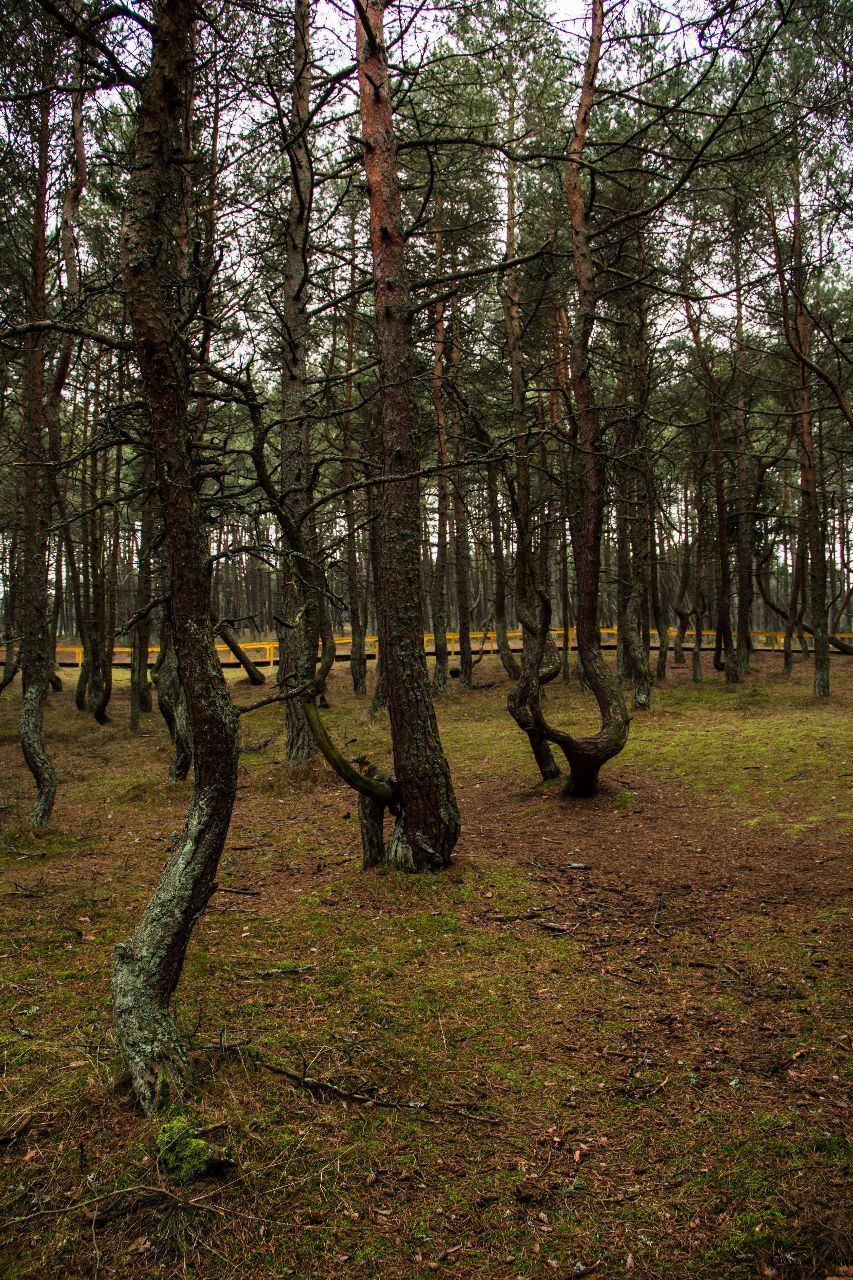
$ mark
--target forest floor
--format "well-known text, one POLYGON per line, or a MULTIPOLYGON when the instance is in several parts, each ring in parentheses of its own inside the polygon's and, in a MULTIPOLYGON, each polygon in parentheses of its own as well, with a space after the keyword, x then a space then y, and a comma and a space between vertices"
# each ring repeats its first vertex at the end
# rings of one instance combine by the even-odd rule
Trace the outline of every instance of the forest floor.
MULTIPOLYGON (((671 672, 593 801, 571 802, 537 783, 529 748, 505 711, 505 681, 492 659, 478 665, 473 693, 451 689, 438 705, 464 829, 451 869, 435 876, 361 871, 355 797, 323 768, 292 775, 283 762, 280 707, 244 717, 239 793, 217 892, 194 934, 177 1004, 192 1046, 199 1094, 186 1117, 235 1160, 217 1179, 180 1185, 155 1145, 164 1117, 145 1119, 118 1085, 108 982, 113 948, 128 935, 181 823, 189 788, 168 783, 169 740, 156 712, 136 736, 127 729, 127 686, 119 682, 107 727, 73 711, 73 672, 46 712, 61 783, 52 830, 34 835, 26 820, 32 792, 16 743, 19 686, 0 699, 0 885, 3 1018, 0 1028, 0 1275, 6 1278, 73 1276, 418 1280, 437 1274, 458 1280, 569 1277, 693 1280, 853 1275, 850 950, 853 829, 853 659, 833 659, 831 699, 814 700, 806 661, 786 680, 779 655, 763 655, 746 684, 728 689, 714 673, 694 687, 684 669, 671 672), (297 1084, 276 1068, 332 1086, 297 1084)), ((387 723, 350 694, 347 667, 335 669, 326 723, 348 752, 388 763, 387 723)), ((574 684, 548 687, 548 715, 564 726, 595 723, 588 697, 574 684)), ((232 679, 235 699, 251 703, 260 693, 232 679)))

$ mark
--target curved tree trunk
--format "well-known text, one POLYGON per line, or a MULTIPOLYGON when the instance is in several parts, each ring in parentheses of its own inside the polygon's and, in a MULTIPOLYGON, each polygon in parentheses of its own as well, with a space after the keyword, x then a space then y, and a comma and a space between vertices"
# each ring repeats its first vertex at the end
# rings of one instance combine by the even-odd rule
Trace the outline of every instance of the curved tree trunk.
POLYGON ((606 465, 598 414, 590 376, 589 349, 596 313, 595 271, 590 244, 587 207, 582 186, 583 153, 593 103, 604 27, 604 0, 593 0, 592 24, 580 98, 566 168, 565 184, 578 297, 570 355, 571 385, 577 431, 578 454, 575 463, 574 489, 579 501, 568 504, 572 513, 570 524, 577 582, 577 645, 583 677, 596 698, 602 724, 598 733, 579 740, 566 734, 551 737, 565 753, 570 771, 566 794, 580 798, 596 794, 600 768, 624 747, 631 721, 621 691, 601 652, 598 622, 603 517, 606 492, 606 465))
MULTIPOLYGON (((513 483, 508 485, 515 530, 515 564, 514 589, 516 613, 523 630, 522 656, 516 681, 507 698, 507 709, 527 736, 543 781, 552 781, 561 775, 541 722, 541 670, 549 634, 551 611, 550 601, 543 589, 534 550, 534 530, 538 513, 534 505, 530 460, 530 426, 526 405, 526 390, 522 346, 521 310, 515 268, 507 267, 498 278, 504 325, 504 341, 510 377, 511 414, 513 433, 513 483)), ((505 241, 505 256, 508 263, 515 257, 516 231, 516 186, 515 163, 510 159, 507 165, 507 203, 505 241)), ((514 139, 516 112, 515 84, 510 81, 508 110, 510 142, 514 139)), ((545 541, 541 524, 539 530, 543 549, 545 541)))
POLYGON ((169 569, 170 618, 181 683, 184 690, 195 743, 193 791, 182 834, 130 939, 117 949, 112 982, 117 1041, 141 1105, 148 1112, 186 1091, 190 1075, 188 1053, 177 1028, 171 1002, 180 977, 191 932, 214 890, 216 870, 227 833, 236 790, 238 759, 237 720, 216 654, 210 611, 211 562, 192 458, 184 339, 175 310, 182 167, 174 161, 183 151, 194 5, 188 0, 157 0, 153 7, 154 29, 151 64, 141 90, 136 143, 136 161, 129 186, 123 238, 123 273, 129 313, 148 404, 156 479, 162 504, 169 569))

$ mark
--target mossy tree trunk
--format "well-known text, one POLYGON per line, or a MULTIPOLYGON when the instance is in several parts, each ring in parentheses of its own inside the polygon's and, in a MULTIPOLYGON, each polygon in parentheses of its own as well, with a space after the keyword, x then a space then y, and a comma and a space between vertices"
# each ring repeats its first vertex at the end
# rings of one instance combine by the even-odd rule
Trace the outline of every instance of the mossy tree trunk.
POLYGON ((187 162, 184 131, 195 7, 190 0, 159 0, 154 4, 151 64, 140 91, 135 163, 128 192, 122 243, 123 273, 129 315, 149 410, 155 474, 162 506, 170 585, 169 612, 176 656, 195 742, 193 790, 183 829, 152 896, 130 938, 117 949, 112 985, 117 1040, 140 1104, 147 1112, 187 1090, 190 1072, 187 1050, 176 1024, 172 1004, 192 930, 214 891, 216 870, 227 833, 236 789, 238 757, 237 720, 216 654, 210 610, 211 562, 191 447, 185 343, 176 306, 183 167, 187 162))

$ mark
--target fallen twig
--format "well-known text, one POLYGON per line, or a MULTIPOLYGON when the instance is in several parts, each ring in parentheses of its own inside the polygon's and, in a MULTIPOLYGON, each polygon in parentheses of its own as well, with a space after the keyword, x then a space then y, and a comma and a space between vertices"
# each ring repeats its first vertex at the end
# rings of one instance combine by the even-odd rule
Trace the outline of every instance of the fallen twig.
POLYGON ((264 1058, 256 1053, 251 1053, 250 1060, 269 1071, 284 1077, 294 1084, 319 1097, 331 1097, 365 1106, 414 1112, 424 1123, 439 1124, 438 1120, 426 1116, 423 1112, 436 1108, 448 1111, 450 1115, 463 1117, 478 1123, 494 1125, 500 1124, 498 1120, 463 1109, 461 1105, 450 1102, 407 1101, 399 1099, 383 1098, 374 1094, 348 1090, 328 1080, 311 1077, 264 1058))
POLYGON ((348 1090, 328 1080, 312 1077, 271 1061, 254 1052, 251 1056, 251 1061, 273 1073, 284 1077, 296 1085, 317 1096, 328 1096, 361 1104, 393 1109, 420 1111, 426 1108, 426 1102, 407 1102, 399 1100, 379 1098, 373 1095, 348 1090))
POLYGON ((0 1132, 0 1146, 10 1146, 27 1132, 40 1112, 34 1111, 12 1122, 4 1131, 0 1132))

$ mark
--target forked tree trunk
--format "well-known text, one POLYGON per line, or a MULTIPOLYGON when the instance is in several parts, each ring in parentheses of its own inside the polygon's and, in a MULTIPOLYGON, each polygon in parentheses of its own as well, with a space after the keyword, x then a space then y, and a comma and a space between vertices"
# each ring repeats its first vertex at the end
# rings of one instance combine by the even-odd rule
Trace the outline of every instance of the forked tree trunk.
MULTIPOLYGON (((582 187, 583 153, 590 120, 603 35, 604 15, 603 0, 593 0, 592 23, 580 98, 567 160, 565 182, 577 292, 577 301, 570 352, 572 402, 577 450, 569 480, 570 524, 577 580, 577 644, 584 680, 596 698, 600 716, 599 732, 580 739, 547 723, 542 711, 536 675, 532 677, 531 690, 525 702, 535 726, 546 741, 560 747, 570 767, 564 794, 579 799, 597 794, 600 768, 626 745, 630 719, 622 693, 601 652, 598 617, 601 569, 601 548, 606 488, 606 461, 589 366, 590 342, 596 316, 597 295, 586 202, 582 187)), ((544 655, 550 617, 546 596, 538 638, 544 655)))
MULTIPOLYGON (((509 265, 498 277, 504 324, 504 342, 510 377, 511 414, 513 434, 513 483, 510 490, 516 545, 514 587, 516 613, 523 629, 522 656, 517 678, 507 697, 507 709, 527 737, 542 780, 550 782, 561 775, 542 725, 541 708, 541 668, 549 635, 550 603, 537 578, 537 565, 533 550, 535 514, 532 493, 530 458, 530 427, 526 405, 526 391, 522 347, 521 309, 515 269, 509 265)), ((505 259, 510 264, 515 256, 516 234, 516 183, 515 162, 509 158, 507 165, 507 205, 505 235, 505 259)), ((514 141, 516 111, 515 84, 511 81, 509 87, 508 116, 508 135, 514 141)))
POLYGON ((578 507, 571 503, 571 530, 578 591, 577 644, 583 675, 598 704, 601 726, 596 734, 580 739, 564 734, 556 740, 566 756, 571 771, 565 792, 577 798, 596 794, 600 767, 625 747, 630 720, 624 699, 601 651, 598 618, 602 533, 606 486, 606 466, 598 414, 590 376, 590 343, 595 320, 597 299, 586 202, 582 186, 583 154, 592 109, 604 27, 604 0, 592 0, 592 23, 580 98, 566 168, 565 184, 578 297, 570 356, 573 405, 577 428, 578 455, 575 464, 575 490, 579 497, 578 507))
POLYGON ((191 29, 196 7, 190 0, 158 0, 154 5, 151 65, 142 86, 138 111, 135 163, 129 187, 123 232, 123 273, 129 313, 148 405, 156 479, 161 499, 169 568, 170 616, 177 661, 195 741, 193 792, 183 829, 152 896, 130 938, 117 949, 112 982, 117 1041, 141 1106, 148 1112, 185 1093, 190 1077, 189 1055, 177 1027, 171 1002, 181 974, 189 938, 215 887, 215 875, 227 833, 236 789, 238 759, 237 720, 216 654, 210 610, 211 562, 192 458, 184 336, 175 309, 181 192, 183 125, 187 109, 186 85, 191 59, 191 29))
POLYGON ((356 40, 364 161, 368 185, 375 299, 375 322, 380 377, 384 483, 380 497, 379 552, 382 572, 378 584, 383 658, 386 674, 396 782, 402 798, 402 811, 389 847, 389 860, 413 870, 444 867, 449 861, 460 832, 460 822, 448 764, 440 742, 423 648, 423 618, 420 601, 420 508, 411 375, 411 306, 406 277, 396 147, 391 108, 391 91, 383 30, 384 0, 368 0, 357 7, 369 24, 356 17, 356 40))

